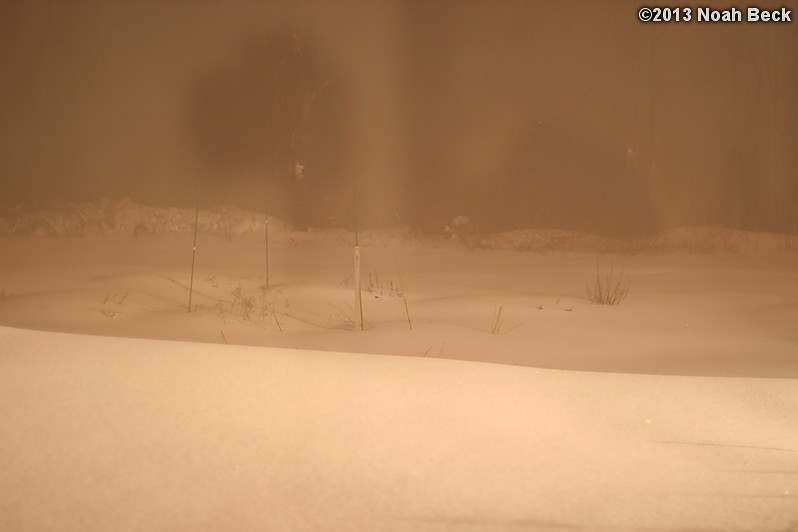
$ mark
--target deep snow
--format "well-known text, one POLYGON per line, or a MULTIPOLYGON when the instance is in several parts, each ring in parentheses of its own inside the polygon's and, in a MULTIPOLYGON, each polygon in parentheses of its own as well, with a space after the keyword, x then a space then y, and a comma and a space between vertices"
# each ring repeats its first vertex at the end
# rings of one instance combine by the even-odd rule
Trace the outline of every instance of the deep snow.
POLYGON ((453 239, 415 238, 407 231, 372 231, 362 236, 365 331, 355 330, 351 234, 343 230, 297 232, 278 220, 270 223, 270 288, 265 290, 263 225, 254 214, 227 209, 201 213, 192 313, 187 312, 191 242, 191 212, 102 204, 63 211, 64 219, 83 219, 82 225, 42 216, 64 231, 46 230, 36 217, 6 219, 0 247, 0 371, 0 530, 793 530, 798 521, 798 262, 779 236, 685 229, 633 246, 555 232, 530 231, 499 235, 461 235, 453 239), (592 306, 584 297, 597 263, 622 269, 631 286, 627 300, 617 307, 592 306), (496 334, 490 334, 499 308, 504 319, 496 334))
POLYGON ((792 380, 647 376, 558 371, 459 361, 72 335, 1 328, 0 333, 0 442, 0 528, 4 530, 341 530, 789 530, 798 515, 798 385, 792 380))

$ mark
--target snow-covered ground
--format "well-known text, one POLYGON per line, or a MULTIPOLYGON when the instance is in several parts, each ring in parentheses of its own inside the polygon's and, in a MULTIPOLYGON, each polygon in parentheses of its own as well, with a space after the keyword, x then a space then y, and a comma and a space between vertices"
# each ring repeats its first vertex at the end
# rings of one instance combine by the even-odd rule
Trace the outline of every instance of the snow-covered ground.
POLYGON ((0 377, 0 530, 794 530, 798 525, 798 265, 793 239, 706 229, 684 229, 632 244, 554 231, 526 231, 495 235, 460 235, 459 239, 413 238, 408 231, 373 231, 361 235, 364 331, 358 330, 354 307, 352 235, 344 230, 295 231, 275 219, 270 222, 270 284, 266 289, 263 218, 229 207, 201 213, 191 313, 187 312, 194 212, 108 202, 36 215, 10 214, 0 221, 0 377), (619 307, 591 305, 585 295, 598 264, 622 270, 631 290, 619 307))

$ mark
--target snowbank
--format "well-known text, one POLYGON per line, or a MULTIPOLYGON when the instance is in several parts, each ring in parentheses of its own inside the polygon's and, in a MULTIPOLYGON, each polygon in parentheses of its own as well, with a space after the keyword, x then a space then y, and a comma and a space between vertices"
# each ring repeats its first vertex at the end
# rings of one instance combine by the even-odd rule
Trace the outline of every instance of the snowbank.
MULTIPOLYGON (((0 218, 0 236, 65 236, 82 237, 88 235, 128 234, 137 237, 153 234, 193 232, 196 213, 194 209, 180 208, 161 208, 142 205, 127 199, 83 203, 66 203, 47 209, 38 211, 8 210, 0 218)), ((198 220, 199 232, 227 237, 262 231, 265 223, 264 214, 222 205, 211 210, 200 210, 198 220)), ((287 223, 270 217, 270 227, 284 229, 289 227, 287 223)))
POLYGON ((628 530, 793 530, 798 518, 798 382, 786 380, 697 378, 581 373, 441 360, 84 336, 2 328, 0 335, 0 529, 9 531, 206 530, 269 531, 628 530))
MULTIPOLYGON (((383 247, 409 244, 445 245, 447 239, 471 249, 499 249, 545 253, 551 251, 594 253, 614 252, 623 253, 655 252, 664 253, 747 253, 790 254, 798 252, 798 235, 793 235, 750 232, 711 227, 684 227, 668 230, 660 234, 631 239, 612 239, 582 232, 551 229, 525 229, 489 234, 472 233, 468 222, 469 230, 452 232, 447 225, 442 235, 423 235, 408 228, 375 229, 361 232, 360 241, 362 246, 383 247)), ((16 207, 0 213, 0 236, 58 236, 83 237, 89 235, 127 234, 138 238, 146 235, 194 232, 195 209, 179 208, 159 208, 139 204, 128 199, 107 200, 85 203, 66 203, 41 211, 25 211, 16 207)), ((201 234, 221 236, 230 239, 236 236, 264 232, 265 215, 229 206, 220 206, 209 210, 199 210, 198 229, 201 234)), ((288 222, 269 216, 269 228, 294 243, 309 243, 333 245, 350 244, 354 238, 350 231, 338 228, 312 229, 308 231, 295 231, 288 222)))

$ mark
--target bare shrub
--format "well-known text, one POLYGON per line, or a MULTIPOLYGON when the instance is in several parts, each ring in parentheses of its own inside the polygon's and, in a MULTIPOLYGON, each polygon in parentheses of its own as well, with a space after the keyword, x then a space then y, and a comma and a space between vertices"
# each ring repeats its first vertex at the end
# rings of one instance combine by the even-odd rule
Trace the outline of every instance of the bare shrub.
POLYGON ((587 288, 587 296, 590 302, 594 304, 605 305, 617 305, 624 301, 629 291, 630 286, 629 281, 625 279, 623 271, 616 273, 612 265, 607 268, 602 269, 597 262, 596 269, 596 274, 591 281, 587 288))

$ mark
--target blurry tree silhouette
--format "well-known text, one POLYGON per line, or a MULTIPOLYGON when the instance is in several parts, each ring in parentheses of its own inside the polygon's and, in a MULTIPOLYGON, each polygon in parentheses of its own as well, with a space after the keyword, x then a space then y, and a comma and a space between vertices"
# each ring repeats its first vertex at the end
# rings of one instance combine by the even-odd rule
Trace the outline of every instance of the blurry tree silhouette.
POLYGON ((208 73, 196 84, 189 100, 188 121, 191 142, 202 164, 210 173, 222 178, 239 173, 262 173, 268 191, 287 199, 290 205, 282 205, 282 213, 299 227, 306 227, 310 220, 309 196, 313 185, 308 184, 310 160, 323 158, 315 148, 321 120, 330 120, 330 113, 322 112, 323 100, 338 77, 323 60, 319 45, 305 27, 295 24, 260 32, 248 38, 239 56, 223 67, 208 73))
POLYGON ((765 159, 766 163, 765 185, 767 192, 768 215, 766 221, 768 228, 787 233, 794 231, 796 219, 794 206, 795 180, 795 168, 791 177, 788 160, 789 154, 785 148, 789 140, 793 140, 792 152, 795 148, 794 139, 789 139, 786 102, 793 101, 794 93, 786 91, 788 86, 785 74, 789 72, 789 64, 795 61, 794 52, 790 53, 772 25, 766 28, 759 28, 762 35, 754 35, 750 48, 754 65, 758 70, 758 80, 761 85, 762 103, 764 110, 767 142, 765 159))
POLYGON ((798 170, 795 156, 798 143, 798 130, 795 126, 798 108, 792 95, 798 87, 798 72, 795 68, 794 51, 795 36, 785 32, 778 32, 771 26, 754 28, 748 32, 735 34, 732 51, 735 59, 731 87, 734 97, 728 139, 728 153, 725 170, 726 178, 722 192, 726 205, 726 224, 736 228, 775 231, 787 233, 798 233, 798 212, 794 207, 798 194, 798 170))

